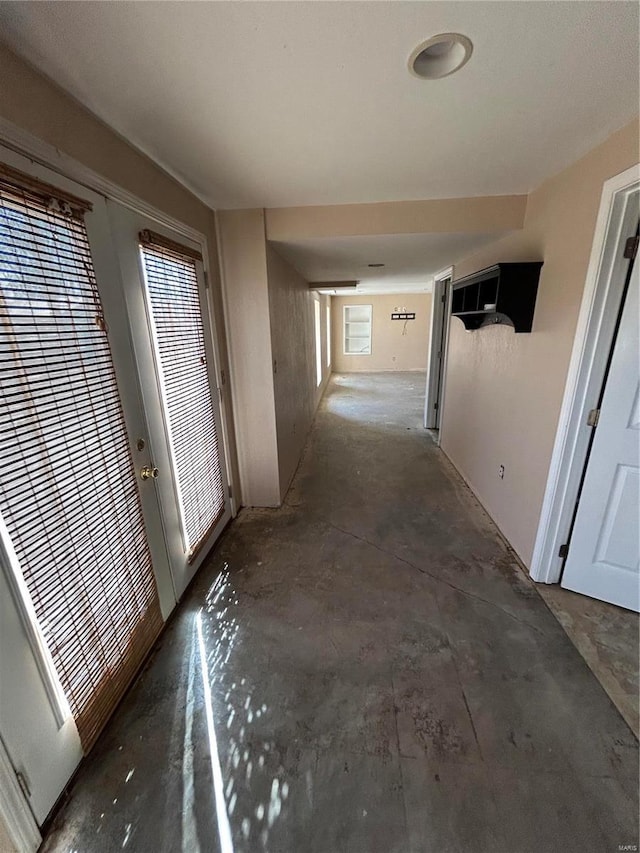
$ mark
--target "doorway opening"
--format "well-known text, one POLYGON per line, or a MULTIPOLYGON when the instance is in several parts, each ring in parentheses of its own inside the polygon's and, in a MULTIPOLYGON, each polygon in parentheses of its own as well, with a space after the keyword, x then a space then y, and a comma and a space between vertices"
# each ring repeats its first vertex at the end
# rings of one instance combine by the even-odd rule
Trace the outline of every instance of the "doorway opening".
POLYGON ((605 182, 579 319, 531 569, 531 578, 542 582, 539 591, 636 736, 640 730, 637 688, 638 667, 639 553, 638 505, 640 405, 638 326, 640 271, 637 256, 638 221, 640 212, 640 180, 637 166, 605 182))
POLYGON ((424 417, 424 426, 430 433, 436 444, 440 445, 440 434, 444 397, 449 326, 451 311, 450 301, 453 270, 449 268, 434 277, 431 325, 428 359, 424 417))
POLYGON ((568 551, 567 547, 588 453, 594 430, 592 410, 597 410, 603 387, 626 285, 630 261, 626 250, 628 238, 636 234, 639 216, 640 182, 637 165, 604 183, 601 202, 560 416, 534 550, 530 575, 536 581, 551 584, 559 582, 568 551))

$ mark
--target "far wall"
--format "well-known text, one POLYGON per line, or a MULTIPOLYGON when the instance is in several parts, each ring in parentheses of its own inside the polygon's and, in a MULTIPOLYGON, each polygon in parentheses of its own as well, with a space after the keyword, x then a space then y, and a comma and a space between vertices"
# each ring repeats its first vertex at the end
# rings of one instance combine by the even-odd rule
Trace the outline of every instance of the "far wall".
POLYGON ((334 372, 342 373, 376 371, 403 371, 426 370, 431 312, 431 294, 425 293, 349 296, 332 296, 332 363, 334 372), (345 355, 343 336, 343 309, 344 305, 372 305, 372 346, 370 355, 345 355), (391 314, 397 309, 416 313, 416 319, 406 322, 406 333, 402 335, 405 321, 391 320, 391 314))

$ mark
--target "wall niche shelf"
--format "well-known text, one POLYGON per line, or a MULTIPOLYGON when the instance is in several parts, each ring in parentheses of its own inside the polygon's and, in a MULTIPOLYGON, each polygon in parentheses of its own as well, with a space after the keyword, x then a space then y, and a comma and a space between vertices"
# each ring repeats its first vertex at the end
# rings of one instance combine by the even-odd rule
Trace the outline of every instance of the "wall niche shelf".
POLYGON ((540 273, 543 262, 523 262, 521 263, 500 263, 467 276, 453 283, 452 302, 452 316, 458 317, 464 324, 467 330, 474 330, 486 325, 497 324, 511 325, 517 333, 531 332, 540 273))

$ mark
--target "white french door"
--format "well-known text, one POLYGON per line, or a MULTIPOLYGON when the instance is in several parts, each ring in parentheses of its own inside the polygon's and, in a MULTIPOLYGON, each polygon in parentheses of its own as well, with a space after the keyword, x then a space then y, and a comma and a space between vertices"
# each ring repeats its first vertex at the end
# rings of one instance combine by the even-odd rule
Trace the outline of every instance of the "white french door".
POLYGON ((640 265, 636 259, 632 271, 600 409, 600 413, 586 470, 561 584, 565 588, 636 611, 640 610, 640 300, 640 265))
POLYGON ((140 385, 149 428, 150 453, 157 476, 154 481, 160 504, 166 545, 176 598, 181 596, 211 547, 231 517, 228 480, 224 451, 212 319, 207 298, 201 246, 114 202, 108 202, 109 212, 118 253, 130 327, 136 332, 132 336, 140 385))
POLYGON ((2 456, 0 475, 0 734, 36 821, 41 825, 127 686, 167 617, 231 514, 215 375, 215 356, 198 245, 172 244, 169 231, 10 151, 0 148, 0 163, 34 180, 41 188, 16 202, 10 191, 0 198, 0 336, 0 437, 2 456), (140 231, 155 228, 160 243, 141 244, 140 231), (40 186, 50 184, 51 199, 40 186), (75 196, 83 210, 73 210, 75 196))
POLYGON ((135 376, 105 199, 10 152, 2 152, 0 219, 0 370, 2 466, 0 470, 0 732, 37 822, 43 822, 84 754, 89 749, 163 625, 156 583, 163 570, 149 546, 145 521, 154 508, 137 484, 135 448, 130 438, 145 431, 145 417, 131 376, 135 376), (73 195, 80 199, 82 210, 74 211, 73 195))

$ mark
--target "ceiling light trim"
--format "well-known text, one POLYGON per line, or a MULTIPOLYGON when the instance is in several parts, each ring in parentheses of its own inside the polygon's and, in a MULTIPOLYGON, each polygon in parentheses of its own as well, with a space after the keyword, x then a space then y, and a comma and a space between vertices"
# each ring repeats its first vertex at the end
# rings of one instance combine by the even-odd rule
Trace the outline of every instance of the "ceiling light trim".
POLYGON ((473 44, 468 37, 459 33, 441 33, 430 38, 418 45, 411 54, 408 60, 408 67, 411 74, 421 80, 433 80, 442 79, 460 70, 469 60, 473 52, 473 44))

